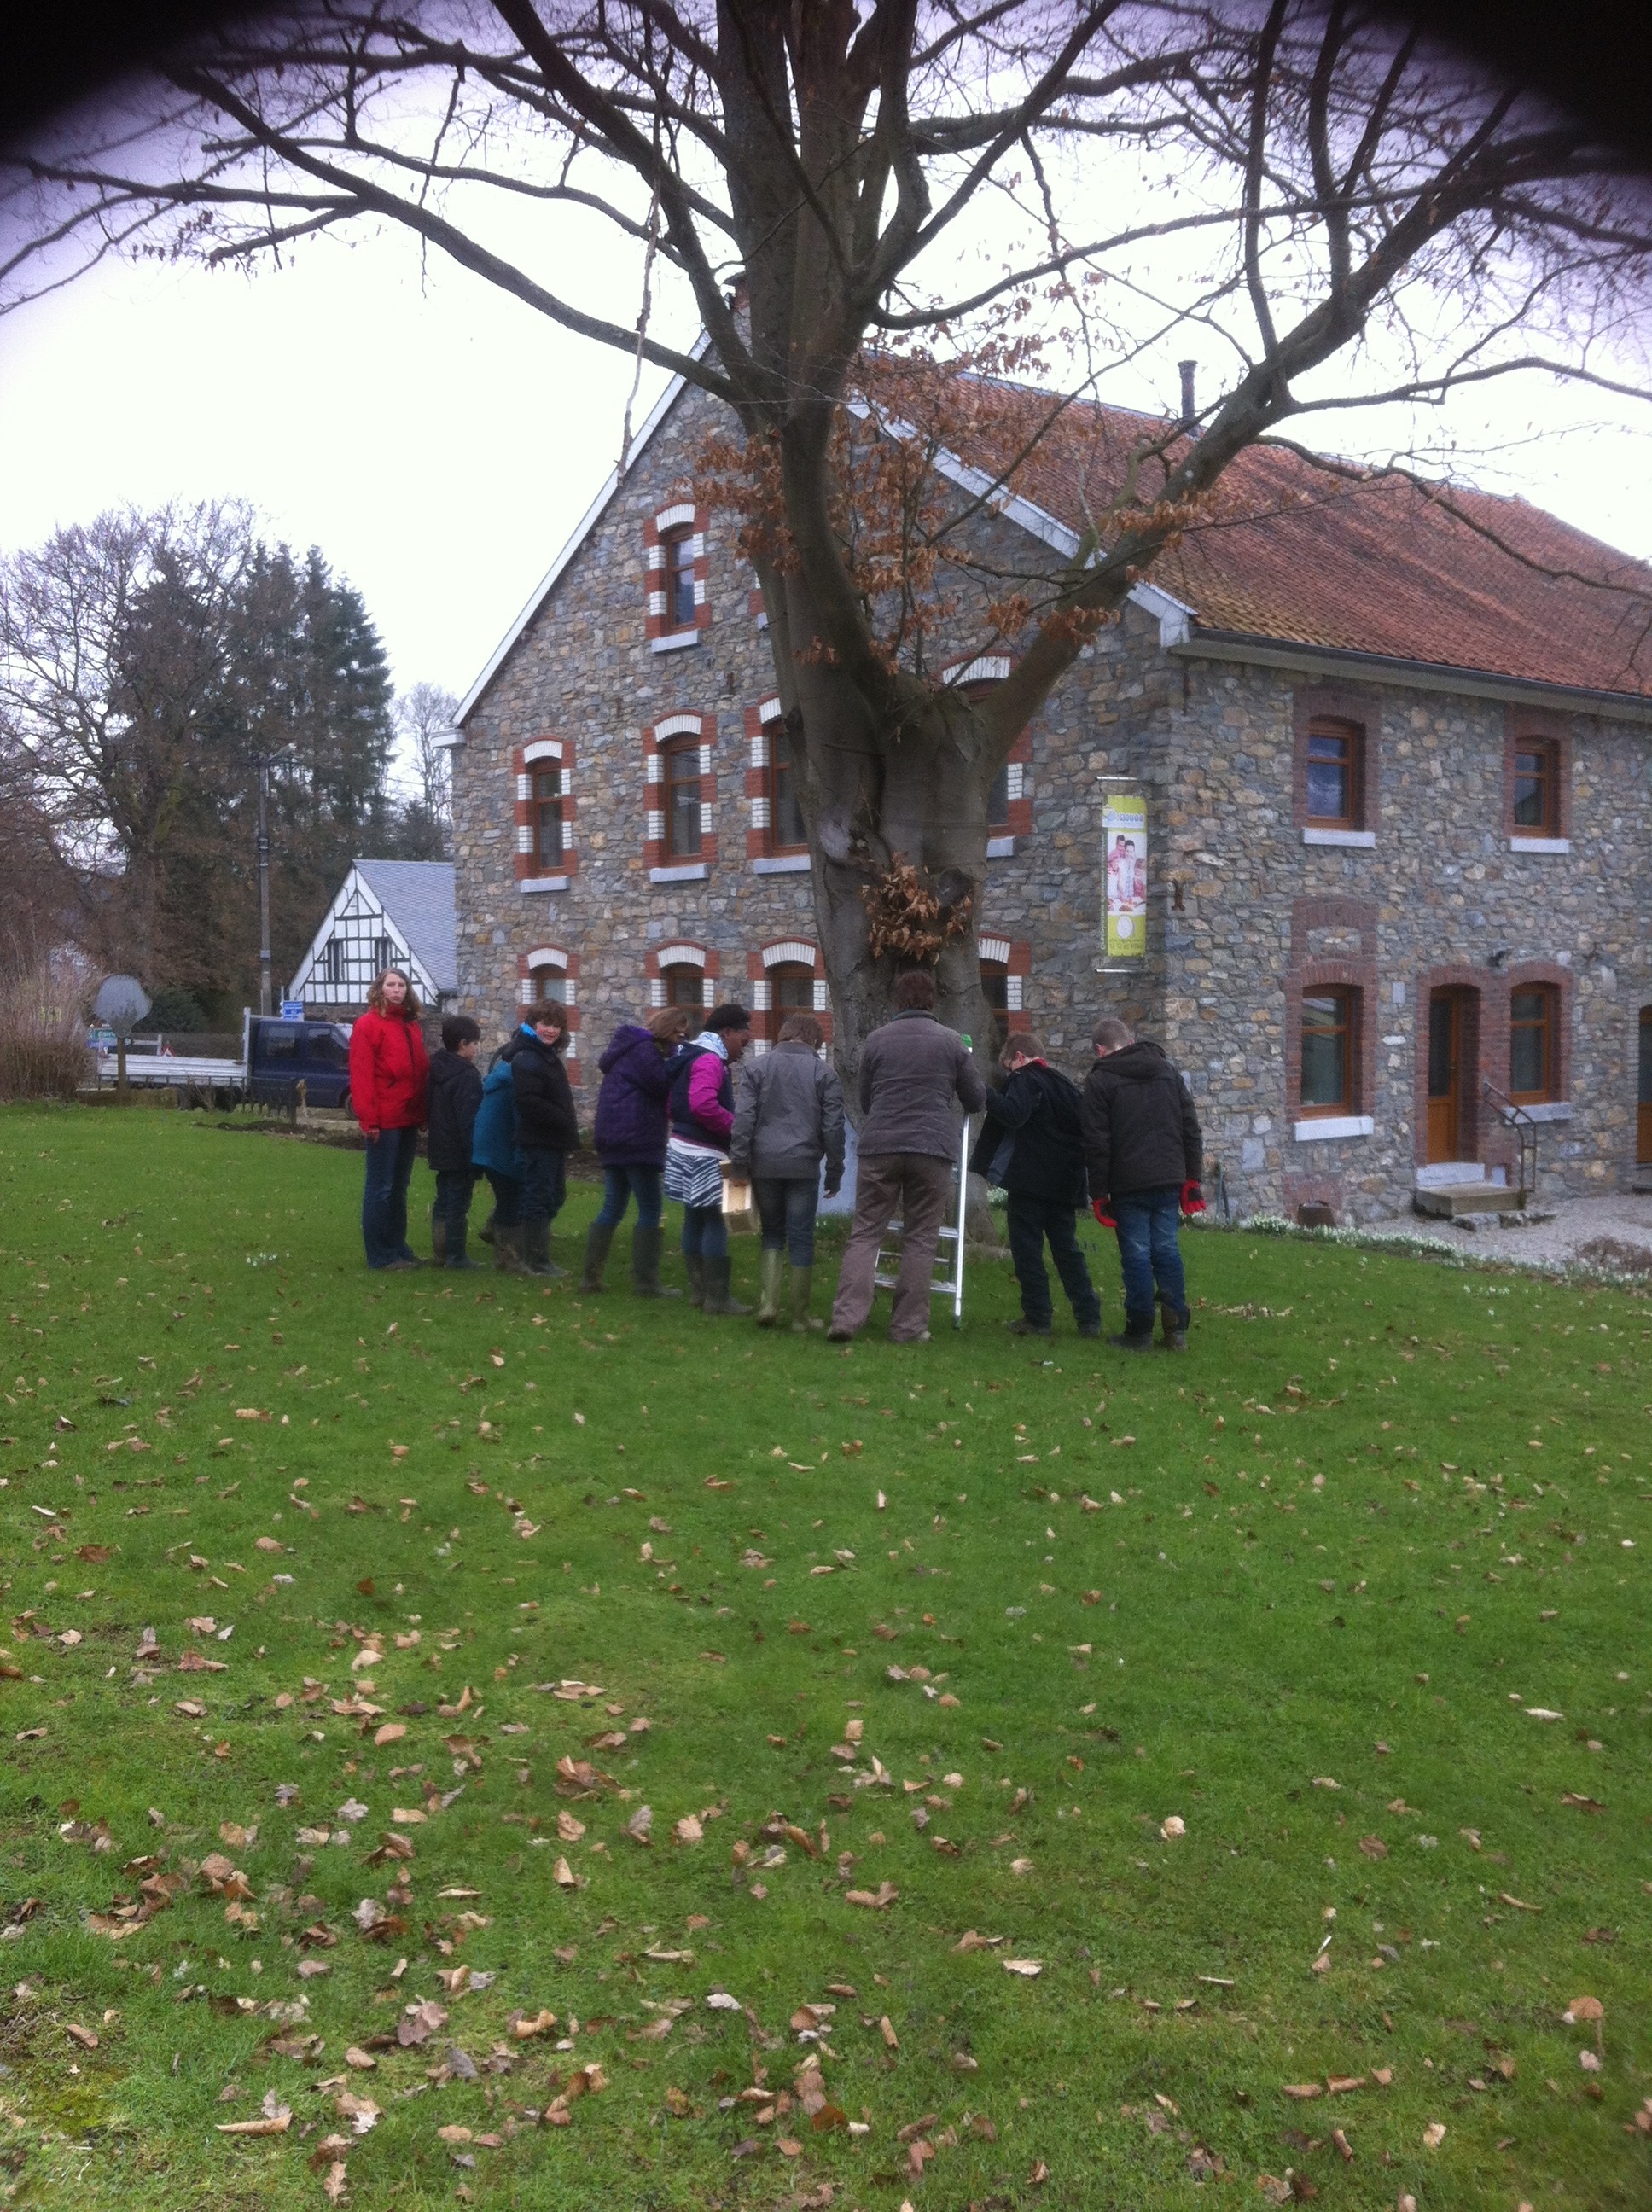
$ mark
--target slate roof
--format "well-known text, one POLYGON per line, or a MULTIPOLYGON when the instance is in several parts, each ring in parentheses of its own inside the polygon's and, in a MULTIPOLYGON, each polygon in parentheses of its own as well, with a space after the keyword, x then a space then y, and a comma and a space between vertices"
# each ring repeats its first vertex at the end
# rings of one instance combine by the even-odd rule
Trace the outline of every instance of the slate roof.
MULTIPOLYGON (((1239 455, 1224 473, 1206 513, 1153 563, 1147 580, 1190 609, 1195 631, 1388 658, 1552 685, 1652 699, 1652 567, 1628 557, 1524 501, 1442 483, 1419 483, 1406 472, 1320 465, 1288 447, 1264 442, 1239 455)), ((1085 525, 1083 487, 1120 482, 1127 451, 1165 434, 1165 424, 1122 410, 1078 404, 1011 477, 1011 487, 1076 532, 1085 525)), ((982 446, 1004 452, 1011 425, 1018 440, 1053 403, 1046 393, 998 386, 982 422, 982 446)), ((964 448, 961 459, 992 469, 993 459, 964 448)))
POLYGON ((353 864, 406 942, 410 951, 442 994, 456 992, 459 987, 457 960, 456 872, 452 863, 397 861, 359 859, 353 864))

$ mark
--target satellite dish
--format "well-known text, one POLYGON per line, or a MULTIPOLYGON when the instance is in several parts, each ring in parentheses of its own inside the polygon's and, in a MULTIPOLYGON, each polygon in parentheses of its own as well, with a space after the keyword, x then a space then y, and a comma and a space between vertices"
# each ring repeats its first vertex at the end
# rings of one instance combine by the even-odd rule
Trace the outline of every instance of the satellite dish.
POLYGON ((137 978, 127 975, 112 975, 100 985, 94 1006, 94 1018, 113 1030, 118 1037, 130 1036, 136 1027, 150 1011, 151 1000, 137 978))

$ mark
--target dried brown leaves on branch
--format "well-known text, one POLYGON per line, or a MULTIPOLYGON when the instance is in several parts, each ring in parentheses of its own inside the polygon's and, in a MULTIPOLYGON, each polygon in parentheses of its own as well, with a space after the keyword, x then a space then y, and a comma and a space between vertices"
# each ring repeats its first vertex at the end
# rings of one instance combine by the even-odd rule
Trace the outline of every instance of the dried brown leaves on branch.
POLYGON ((919 966, 934 966, 944 946, 965 935, 973 910, 973 895, 967 894, 948 907, 926 885, 904 854, 896 853, 887 871, 860 891, 868 915, 868 945, 873 957, 919 966))

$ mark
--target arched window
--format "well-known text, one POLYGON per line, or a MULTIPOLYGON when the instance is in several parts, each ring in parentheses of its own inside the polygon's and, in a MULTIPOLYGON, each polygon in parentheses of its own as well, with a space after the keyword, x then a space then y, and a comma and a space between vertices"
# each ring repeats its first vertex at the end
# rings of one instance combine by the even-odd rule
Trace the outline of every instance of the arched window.
POLYGON ((563 807, 562 790, 562 775, 560 764, 534 770, 532 776, 531 824, 533 838, 533 856, 536 867, 542 872, 555 872, 563 855, 563 807))
POLYGON ((987 806, 987 821, 989 831, 1000 835, 1008 833, 1010 825, 1011 781, 1010 766, 1007 760, 999 769, 989 790, 987 806))
POLYGON ((703 970, 700 967, 686 963, 677 963, 663 967, 661 975, 665 988, 665 1002, 667 1006, 693 1011, 697 1014, 704 1006, 703 970))
POLYGON ((778 1041, 782 1024, 793 1013, 812 1013, 814 1007, 814 976, 812 968, 796 962, 780 962, 768 967, 766 973, 772 994, 769 1032, 771 1041, 778 1041))
POLYGON ((699 860, 701 853, 701 745, 696 738, 680 738, 669 744, 663 751, 664 847, 667 862, 677 863, 699 860))
POLYGON ((805 848, 806 838, 798 793, 798 781, 792 738, 782 719, 766 725, 769 756, 770 843, 774 852, 805 848))
POLYGON ((1509 1096, 1518 1103, 1544 1103, 1557 1097, 1558 990, 1551 983, 1521 985, 1511 993, 1509 1006, 1509 1096))
POLYGON ((1357 1111, 1354 1091, 1358 993, 1350 988, 1316 987, 1304 993, 1302 1001, 1300 1109, 1305 1116, 1345 1116, 1357 1111))
POLYGON ((673 634, 694 629, 696 623, 694 569, 695 559, 693 532, 688 527, 671 531, 664 539, 667 626, 673 634))
POLYGON ((993 1020, 993 1049, 995 1057, 1002 1052, 1009 1034, 1009 972, 1006 962, 984 957, 979 964, 981 986, 993 1020))
POLYGON ((1363 747, 1364 732, 1357 725, 1342 720, 1316 720, 1310 723, 1308 735, 1306 778, 1306 817, 1309 825, 1341 830, 1357 830, 1362 823, 1363 747))

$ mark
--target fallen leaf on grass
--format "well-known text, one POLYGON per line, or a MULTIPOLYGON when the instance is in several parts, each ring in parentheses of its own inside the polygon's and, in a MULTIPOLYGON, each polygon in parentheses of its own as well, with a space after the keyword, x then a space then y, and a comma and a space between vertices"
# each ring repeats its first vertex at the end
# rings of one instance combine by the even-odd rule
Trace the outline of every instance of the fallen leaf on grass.
POLYGON ((1542 1906, 1522 1901, 1508 1893, 1498 1893, 1499 1901, 1510 1908, 1527 1912, 1538 1913, 1545 1910, 1542 1906))
POLYGON ((1299 2100, 1307 2100, 1317 2098, 1323 2094, 1321 2084, 1315 2082, 1282 2085, 1282 2093, 1288 2097, 1299 2100))
POLYGON ((991 1937, 981 1935, 973 1929, 966 1930, 952 1948, 955 1953, 966 1954, 982 1949, 997 1948, 1005 1940, 1002 1937, 991 1937))
POLYGON ((448 2015, 444 2008, 430 2000, 423 2000, 407 2006, 397 2027, 397 2041, 403 2048, 423 2044, 431 2033, 446 2025, 448 2015))
POLYGON ((675 1833, 678 1841, 685 1844, 697 1844, 703 1839, 703 1827, 700 1819, 693 1815, 686 1815, 675 1824, 675 1833))
POLYGON ((1042 1962, 1039 1960, 1004 1958, 1000 1963, 1005 1972, 1025 1978, 1037 1978, 1042 1972, 1042 1962))
POLYGON ((579 1879, 573 1870, 566 1856, 557 1857, 553 1869, 553 1879, 560 1887, 568 1890, 577 1889, 580 1886, 579 1879))
POLYGON ((852 1905, 878 1911, 884 1910, 899 1897, 899 1890, 885 1880, 875 1893, 859 1889, 849 1891, 845 1893, 845 1902, 852 1905))
POLYGON ((369 2052, 356 2045, 347 2047, 344 2055, 345 2064, 359 2070, 375 2070, 378 2063, 376 2058, 369 2052))
POLYGON ((77 2023, 70 2022, 66 2025, 66 2034, 85 2050, 94 2050, 99 2047, 100 2039, 94 2032, 77 2023))
POLYGON ((1358 1848, 1362 1854, 1371 1859, 1384 1859, 1388 1854, 1388 1845, 1373 1834, 1359 1838, 1358 1848))

